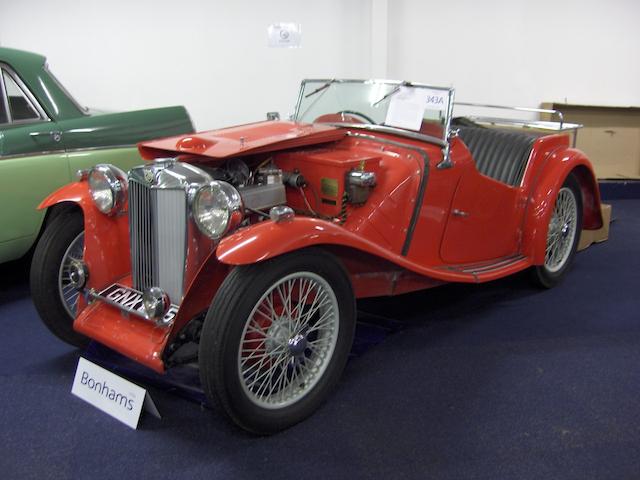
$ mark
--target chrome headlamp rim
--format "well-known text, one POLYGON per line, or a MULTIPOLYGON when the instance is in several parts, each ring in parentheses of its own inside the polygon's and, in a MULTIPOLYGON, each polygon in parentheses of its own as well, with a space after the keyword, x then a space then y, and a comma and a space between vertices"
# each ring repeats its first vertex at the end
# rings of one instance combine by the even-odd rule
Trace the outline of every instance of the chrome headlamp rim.
POLYGON ((208 237, 214 240, 218 240, 237 228, 244 219, 244 208, 241 196, 238 190, 230 184, 223 181, 213 180, 204 184, 194 187, 191 197, 191 215, 196 225, 201 232, 208 237), (226 202, 226 217, 222 225, 217 229, 212 229, 210 224, 208 225, 204 222, 200 214, 202 195, 215 192, 221 193, 226 202))
POLYGON ((90 193, 95 206, 103 213, 110 216, 114 215, 122 211, 125 205, 127 197, 128 184, 127 175, 122 170, 115 166, 110 164, 98 164, 91 168, 87 177, 90 193), (107 208, 100 205, 96 199, 96 192, 92 184, 92 179, 96 175, 101 175, 106 182, 111 193, 111 201, 107 208))

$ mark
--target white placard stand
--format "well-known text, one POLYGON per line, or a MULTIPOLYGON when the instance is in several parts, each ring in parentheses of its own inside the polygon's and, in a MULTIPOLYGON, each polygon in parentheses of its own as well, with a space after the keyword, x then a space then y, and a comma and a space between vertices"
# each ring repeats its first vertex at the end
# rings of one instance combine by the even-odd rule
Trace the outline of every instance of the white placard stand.
POLYGON ((111 416, 124 423, 131 428, 136 430, 143 408, 157 418, 161 418, 160 414, 149 394, 145 389, 81 357, 78 364, 72 388, 71 393, 82 399, 111 416))

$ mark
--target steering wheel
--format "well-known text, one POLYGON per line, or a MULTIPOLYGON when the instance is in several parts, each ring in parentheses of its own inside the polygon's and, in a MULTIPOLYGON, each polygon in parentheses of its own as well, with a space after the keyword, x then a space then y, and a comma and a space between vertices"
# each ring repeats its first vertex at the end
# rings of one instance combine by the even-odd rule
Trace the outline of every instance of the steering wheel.
POLYGON ((351 110, 343 110, 336 113, 341 114, 356 115, 364 119, 369 123, 375 125, 376 123, 375 121, 368 116, 360 112, 351 110))

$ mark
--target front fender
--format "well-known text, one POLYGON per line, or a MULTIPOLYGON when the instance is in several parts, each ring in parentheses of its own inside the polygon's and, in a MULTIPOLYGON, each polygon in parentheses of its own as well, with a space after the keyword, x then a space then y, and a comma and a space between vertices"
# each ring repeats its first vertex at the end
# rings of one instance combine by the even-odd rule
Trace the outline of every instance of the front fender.
POLYGON ((291 220, 279 223, 271 221, 265 221, 224 238, 220 243, 217 249, 217 257, 220 262, 231 265, 244 265, 259 262, 296 250, 316 245, 342 245, 360 250, 395 261, 396 255, 330 221, 307 217, 295 217, 291 220))
POLYGON ((420 275, 443 281, 455 281, 468 282, 475 281, 473 276, 417 263, 409 261, 406 257, 394 253, 330 221, 307 217, 295 217, 290 221, 279 223, 265 221, 242 230, 223 239, 218 246, 216 253, 217 258, 221 263, 229 265, 245 265, 259 262, 300 249, 318 245, 330 245, 347 247, 391 262, 403 268, 420 275))
POLYGON ((86 181, 79 181, 62 187, 45 198, 37 208, 42 209, 49 208, 58 204, 71 202, 76 204, 82 209, 84 220, 85 233, 84 260, 90 272, 89 279, 87 283, 88 288, 102 289, 115 279, 120 278, 129 273, 130 269, 130 263, 128 218, 126 214, 108 216, 99 211, 94 204, 86 181))
POLYGON ((565 148, 553 152, 541 170, 529 199, 525 216, 523 232, 523 253, 532 259, 534 264, 539 265, 544 263, 545 256, 548 226, 554 208, 557 195, 559 191, 569 174, 573 174, 580 185, 583 203, 583 229, 596 229, 602 227, 602 217, 600 207, 600 195, 595 175, 590 162, 586 156, 577 149, 565 148))
POLYGON ((87 183, 79 181, 65 185, 56 190, 50 194, 39 204, 37 208, 42 210, 63 202, 72 202, 78 204, 82 209, 84 214, 87 215, 87 210, 90 210, 93 206, 93 210, 97 211, 91 200, 90 194, 87 183))

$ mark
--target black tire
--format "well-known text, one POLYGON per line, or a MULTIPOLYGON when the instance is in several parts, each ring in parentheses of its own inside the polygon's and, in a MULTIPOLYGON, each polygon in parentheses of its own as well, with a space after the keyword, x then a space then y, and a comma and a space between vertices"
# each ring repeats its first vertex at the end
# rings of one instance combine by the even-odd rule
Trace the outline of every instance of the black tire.
POLYGON ((53 218, 46 228, 35 249, 30 270, 30 285, 32 298, 40 317, 47 328, 61 340, 73 346, 81 348, 85 347, 89 342, 88 338, 73 330, 73 318, 68 312, 64 305, 59 290, 58 283, 61 263, 66 251, 72 243, 84 229, 82 213, 71 211, 60 214, 53 218))
MULTIPOLYGON (((321 250, 310 248, 253 265, 235 267, 226 278, 217 293, 206 316, 201 335, 199 351, 200 376, 205 393, 212 403, 220 405, 235 423, 246 430, 258 434, 271 434, 289 427, 301 421, 317 409, 337 383, 344 368, 352 345, 356 316, 355 300, 349 278, 340 263, 331 255, 321 250), (247 392, 239 371, 241 367, 240 346, 247 327, 257 315, 251 316, 262 297, 280 280, 299 271, 302 276, 309 272, 322 278, 330 287, 335 296, 338 314, 337 319, 338 332, 332 354, 326 354, 323 373, 318 374, 315 380, 309 382, 308 387, 302 382, 302 388, 308 388, 307 392, 292 404, 276 408, 265 408, 257 404, 247 392)), ((289 344, 282 341, 284 351, 292 355, 287 349, 289 344)), ((290 368, 286 360, 284 369, 290 368)))
MULTIPOLYGON (((583 205, 580 187, 578 181, 571 173, 566 179, 558 193, 554 207, 557 208, 560 194, 563 190, 572 194, 575 200, 576 208, 575 234, 568 254, 569 255, 552 268, 548 266, 547 258, 545 258, 545 264, 536 266, 532 269, 531 276, 534 283, 538 286, 544 288, 551 288, 557 285, 566 275, 574 259, 581 234, 582 228, 583 205)), ((547 238, 547 242, 549 242, 549 231, 552 227, 553 219, 552 215, 548 229, 547 238)))

